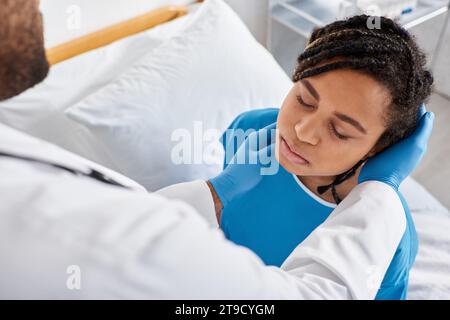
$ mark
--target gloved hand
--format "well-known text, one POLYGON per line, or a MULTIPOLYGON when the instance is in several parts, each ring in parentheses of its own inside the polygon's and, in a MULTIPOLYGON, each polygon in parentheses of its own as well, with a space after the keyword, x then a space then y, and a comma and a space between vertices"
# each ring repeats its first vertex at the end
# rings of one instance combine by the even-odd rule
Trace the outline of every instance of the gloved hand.
POLYGON ((425 107, 422 103, 419 113, 419 119, 417 127, 411 135, 395 144, 374 157, 369 159, 362 169, 359 175, 358 183, 371 180, 380 181, 388 184, 397 190, 402 182, 416 167, 420 162, 426 151, 429 138, 431 134, 434 120, 434 114, 426 111, 425 107))
POLYGON ((261 180, 263 175, 275 174, 278 169, 278 163, 276 159, 274 150, 275 146, 275 141, 274 137, 276 128, 276 122, 266 127, 252 133, 248 136, 238 149, 230 162, 224 170, 216 177, 209 180, 221 201, 224 208, 229 203, 237 196, 246 192, 258 184, 261 180))

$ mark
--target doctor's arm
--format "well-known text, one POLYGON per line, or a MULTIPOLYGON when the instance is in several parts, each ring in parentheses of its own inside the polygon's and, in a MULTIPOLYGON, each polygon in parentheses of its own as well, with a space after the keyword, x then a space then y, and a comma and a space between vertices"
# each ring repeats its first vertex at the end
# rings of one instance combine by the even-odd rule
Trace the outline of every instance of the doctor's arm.
MULTIPOLYGON (((195 258, 200 265, 205 264, 203 273, 208 274, 211 285, 208 291, 209 297, 276 299, 374 299, 386 271, 405 230, 406 224, 403 208, 395 190, 384 183, 372 181, 359 184, 333 212, 325 222, 317 228, 293 251, 280 268, 267 266, 251 251, 223 239, 222 233, 211 229, 210 233, 203 230, 204 234, 196 247, 189 250, 196 250, 195 258), (229 286, 237 285, 232 295, 229 286)), ((198 181, 190 184, 191 190, 196 192, 196 198, 205 197, 210 199, 209 209, 211 218, 213 214, 213 202, 206 183, 198 181)), ((178 283, 186 281, 182 276, 178 283)), ((193 231, 199 235, 203 232, 193 231)))

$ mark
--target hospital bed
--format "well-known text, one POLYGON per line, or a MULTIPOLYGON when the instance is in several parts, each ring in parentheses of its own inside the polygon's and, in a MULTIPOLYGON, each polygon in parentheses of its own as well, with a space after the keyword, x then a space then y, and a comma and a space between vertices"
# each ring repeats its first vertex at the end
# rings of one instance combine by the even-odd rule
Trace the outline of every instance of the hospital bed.
MULTIPOLYGON (((235 13, 222 0, 209 0, 203 3, 193 1, 185 6, 171 5, 172 1, 167 0, 167 5, 126 21, 48 49, 48 56, 52 66, 48 78, 40 85, 9 101, 0 103, 0 121, 32 135, 51 142, 131 177, 151 191, 175 183, 197 179, 207 179, 221 171, 222 151, 217 137, 240 112, 256 108, 280 106, 291 85, 291 81, 263 46, 258 43, 235 13), (173 151, 182 140, 195 144, 194 137, 203 139, 208 147, 194 154, 174 155, 173 151), (183 162, 172 161, 181 157, 183 162)), ((450 212, 420 184, 410 178, 401 187, 410 206, 416 225, 420 242, 419 254, 410 276, 409 299, 450 299, 450 212)))

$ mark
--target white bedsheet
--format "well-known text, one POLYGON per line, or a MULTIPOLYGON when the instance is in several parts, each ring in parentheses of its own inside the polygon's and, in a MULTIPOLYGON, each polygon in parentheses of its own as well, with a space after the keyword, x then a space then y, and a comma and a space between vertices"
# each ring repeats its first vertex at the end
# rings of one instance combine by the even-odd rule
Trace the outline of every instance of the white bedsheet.
POLYGON ((414 266, 410 275, 410 281, 408 293, 408 299, 450 299, 450 215, 438 215, 432 211, 421 211, 419 212, 413 212, 413 216, 418 234, 419 240, 419 252, 414 266))
POLYGON ((419 240, 419 251, 414 265, 410 274, 410 280, 408 292, 408 299, 450 299, 450 212, 435 198, 423 187, 413 179, 407 179, 402 186, 401 189, 409 205, 415 224, 419 240))

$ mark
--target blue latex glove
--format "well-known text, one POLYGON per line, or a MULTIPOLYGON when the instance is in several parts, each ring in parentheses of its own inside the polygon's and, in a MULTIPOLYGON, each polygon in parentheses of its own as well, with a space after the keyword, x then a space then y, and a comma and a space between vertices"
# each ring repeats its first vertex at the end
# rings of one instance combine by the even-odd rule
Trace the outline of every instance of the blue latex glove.
POLYGON ((249 135, 238 149, 227 167, 216 177, 209 180, 220 199, 224 207, 228 205, 235 197, 250 190, 260 182, 263 175, 268 175, 275 174, 278 170, 278 163, 275 158, 275 151, 274 153, 275 143, 274 138, 276 127, 276 123, 273 124, 254 132, 249 135))
POLYGON ((397 190, 402 182, 419 164, 427 149, 427 144, 433 128, 434 114, 426 111, 425 107, 422 103, 419 113, 419 119, 417 127, 413 133, 408 137, 395 144, 369 160, 363 167, 359 175, 358 182, 361 183, 365 181, 374 180, 383 182, 388 184, 397 190))

